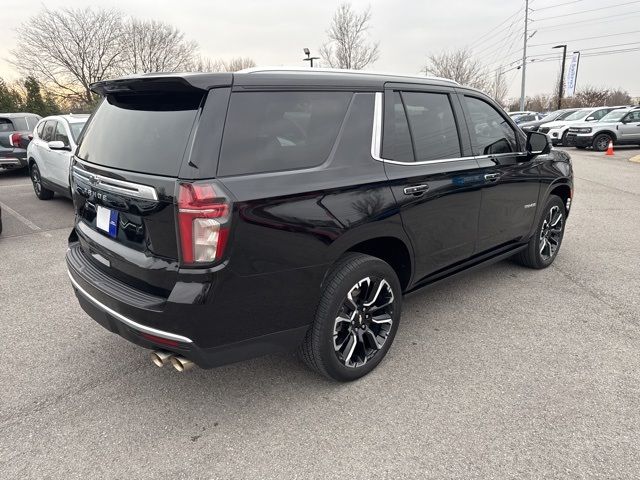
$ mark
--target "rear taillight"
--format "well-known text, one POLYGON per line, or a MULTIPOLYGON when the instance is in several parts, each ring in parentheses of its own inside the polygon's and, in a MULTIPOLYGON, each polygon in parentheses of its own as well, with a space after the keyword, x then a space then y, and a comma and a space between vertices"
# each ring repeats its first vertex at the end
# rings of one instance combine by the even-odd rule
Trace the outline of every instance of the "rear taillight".
POLYGON ((14 133, 10 135, 9 139, 12 146, 20 148, 21 138, 21 134, 17 133, 14 133))
POLYGON ((210 263, 221 259, 226 245, 229 227, 229 202, 225 195, 210 183, 179 183, 178 188, 178 226, 181 250, 181 260, 183 264, 189 265, 210 263))

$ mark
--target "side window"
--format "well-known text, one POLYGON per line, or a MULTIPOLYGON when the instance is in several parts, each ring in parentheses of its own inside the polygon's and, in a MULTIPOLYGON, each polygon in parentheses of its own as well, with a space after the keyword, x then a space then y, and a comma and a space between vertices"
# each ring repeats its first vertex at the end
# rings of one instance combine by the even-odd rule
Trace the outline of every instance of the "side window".
POLYGON ((44 133, 42 139, 47 142, 53 141, 55 133, 56 125, 57 122, 54 120, 50 120, 46 122, 44 129, 44 133))
POLYGON ((502 115, 492 106, 488 103, 484 101, 474 97, 465 96, 464 98, 470 118, 469 130, 476 154, 484 155, 515 152, 517 148, 515 132, 502 115))
POLYGON ((625 121, 630 122, 640 122, 640 110, 636 111, 634 111, 627 115, 627 116, 625 119, 625 121))
POLYGON ((320 165, 327 159, 336 139, 350 102, 353 96, 352 92, 316 92, 293 91, 289 92, 238 92, 232 93, 223 136, 218 173, 222 176, 300 169, 320 165))
POLYGON ((385 111, 385 119, 383 132, 382 157, 387 159, 404 162, 414 162, 414 156, 412 142, 404 106, 402 99, 398 91, 386 93, 392 96, 393 102, 393 106, 385 111))
POLYGON ((461 157, 461 149, 455 119, 448 94, 420 92, 403 92, 402 94, 414 147, 416 161, 422 161, 461 157))
POLYGON ((56 141, 61 141, 63 142, 65 146, 69 146, 69 140, 68 135, 62 122, 58 121, 57 123, 56 121, 56 129, 54 137, 55 142, 56 141))
POLYGON ((44 127, 46 122, 41 122, 37 127, 37 135, 41 140, 43 137, 44 131, 44 127))
POLYGON ((593 113, 591 116, 593 116, 595 120, 599 120, 602 118, 612 110, 608 109, 602 109, 593 113))

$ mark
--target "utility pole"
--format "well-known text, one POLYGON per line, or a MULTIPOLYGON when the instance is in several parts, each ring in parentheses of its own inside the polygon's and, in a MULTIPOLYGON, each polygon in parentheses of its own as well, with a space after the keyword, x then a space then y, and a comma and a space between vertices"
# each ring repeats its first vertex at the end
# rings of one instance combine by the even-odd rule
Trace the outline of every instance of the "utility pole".
POLYGON ((522 76, 521 87, 520 110, 522 111, 524 110, 525 102, 525 95, 526 73, 526 60, 527 52, 528 30, 528 26, 529 0, 525 0, 525 14, 524 37, 523 55, 522 64, 522 76))
POLYGON ((561 68, 561 72, 559 86, 557 108, 559 110, 561 109, 562 97, 563 97, 564 77, 565 69, 566 55, 567 45, 558 45, 552 48, 554 49, 559 48, 563 48, 562 64, 561 68))

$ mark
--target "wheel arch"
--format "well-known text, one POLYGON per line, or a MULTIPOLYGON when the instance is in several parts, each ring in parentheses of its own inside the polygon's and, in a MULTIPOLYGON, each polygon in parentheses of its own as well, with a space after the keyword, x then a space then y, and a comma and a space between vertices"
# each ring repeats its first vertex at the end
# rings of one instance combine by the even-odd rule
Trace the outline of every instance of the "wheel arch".
POLYGON ((604 134, 607 134, 611 136, 614 142, 617 141, 617 136, 614 131, 607 129, 605 130, 599 131, 593 135, 594 140, 598 135, 604 134))
POLYGON ((386 262, 392 267, 398 276, 403 292, 411 285, 414 268, 414 259, 413 248, 408 238, 401 227, 384 232, 378 232, 374 234, 367 234, 363 232, 357 232, 337 240, 332 247, 330 263, 335 263, 343 254, 350 252, 356 252, 373 256, 386 262))

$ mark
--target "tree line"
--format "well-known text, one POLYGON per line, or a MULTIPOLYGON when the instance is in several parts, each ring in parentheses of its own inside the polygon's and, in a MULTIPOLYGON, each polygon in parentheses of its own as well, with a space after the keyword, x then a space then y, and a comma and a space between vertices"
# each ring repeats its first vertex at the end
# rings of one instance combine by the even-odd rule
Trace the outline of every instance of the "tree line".
MULTIPOLYGON (((53 10, 44 7, 40 13, 17 28, 18 44, 11 54, 10 61, 24 77, 10 85, 0 79, 0 111, 28 110, 42 115, 60 111, 87 112, 92 110, 98 98, 89 90, 92 83, 106 79, 136 73, 192 71, 214 72, 239 70, 257 65, 251 57, 238 57, 227 60, 211 58, 201 55, 198 44, 172 25, 156 20, 143 20, 124 16, 119 10, 87 7, 81 9, 65 8, 53 10)), ((372 15, 370 7, 358 12, 347 2, 337 8, 326 31, 328 40, 319 47, 323 66, 348 69, 362 69, 376 62, 380 55, 378 42, 372 40, 369 34, 372 15)), ((506 108, 516 108, 517 101, 507 99, 508 89, 504 75, 500 70, 491 70, 481 63, 468 48, 429 54, 422 73, 452 79, 463 85, 483 90, 506 108)), ((575 107, 632 103, 628 92, 587 86, 582 88, 573 97, 563 99, 563 106, 575 107)), ((525 103, 527 109, 540 111, 553 110, 558 98, 551 94, 528 97, 525 103)))

